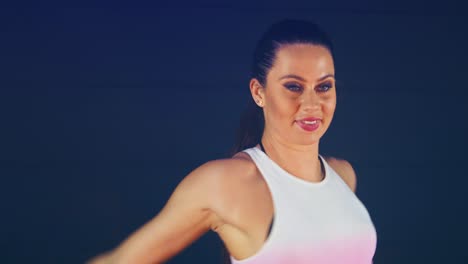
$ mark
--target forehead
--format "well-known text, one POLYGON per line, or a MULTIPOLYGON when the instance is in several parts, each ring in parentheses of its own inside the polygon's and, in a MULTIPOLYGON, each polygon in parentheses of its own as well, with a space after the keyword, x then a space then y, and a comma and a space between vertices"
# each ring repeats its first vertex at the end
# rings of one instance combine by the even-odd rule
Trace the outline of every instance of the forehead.
POLYGON ((271 75, 294 74, 300 75, 307 79, 310 77, 313 79, 328 74, 334 74, 334 66, 333 59, 328 49, 322 46, 309 44, 290 44, 282 46, 278 49, 273 66, 270 71, 271 75))

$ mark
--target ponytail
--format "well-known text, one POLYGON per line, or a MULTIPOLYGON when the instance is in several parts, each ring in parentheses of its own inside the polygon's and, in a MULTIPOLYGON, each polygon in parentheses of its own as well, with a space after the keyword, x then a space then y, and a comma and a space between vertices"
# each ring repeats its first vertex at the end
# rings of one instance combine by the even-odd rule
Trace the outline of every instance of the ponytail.
POLYGON ((261 137, 263 133, 264 125, 264 118, 262 108, 255 104, 252 98, 249 99, 245 108, 241 115, 238 129, 236 131, 234 144, 229 153, 229 157, 231 157, 238 152, 243 150, 254 146, 260 142, 261 137))

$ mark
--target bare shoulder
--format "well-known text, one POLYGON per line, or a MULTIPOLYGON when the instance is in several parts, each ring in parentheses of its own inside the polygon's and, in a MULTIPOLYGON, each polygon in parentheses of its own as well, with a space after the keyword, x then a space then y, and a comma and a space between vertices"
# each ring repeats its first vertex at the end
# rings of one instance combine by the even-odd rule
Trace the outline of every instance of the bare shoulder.
POLYGON ((238 182, 242 182, 246 181, 253 180, 253 176, 258 175, 254 172, 256 172, 256 167, 254 163, 248 154, 243 152, 240 152, 230 158, 211 160, 207 162, 198 168, 204 170, 205 174, 208 175, 206 180, 213 181, 219 184, 232 184, 237 181, 238 182))
POLYGON ((197 190, 210 196, 213 201, 213 209, 219 212, 226 208, 233 206, 233 202, 239 199, 243 192, 248 191, 259 182, 259 178, 255 164, 246 153, 240 152, 230 158, 218 159, 208 161, 194 171, 200 171, 195 173, 193 181, 199 182, 196 185, 201 187, 197 190))
POLYGON ((198 181, 204 183, 211 182, 210 186, 213 187, 213 184, 224 184, 228 181, 237 180, 244 180, 248 178, 248 175, 253 175, 247 172, 254 172, 256 168, 254 164, 246 153, 238 153, 231 158, 217 159, 208 161, 203 164, 192 171, 184 180, 189 181, 198 181), (186 179, 188 178, 194 178, 192 179, 186 179), (237 177, 232 177, 235 175, 237 177))
POLYGON ((255 164, 247 153, 243 152, 239 152, 233 156, 234 157, 221 159, 213 160, 209 162, 212 172, 217 175, 218 186, 224 195, 230 193, 229 190, 238 190, 236 191, 244 190, 246 186, 252 184, 252 182, 259 180, 257 169, 255 164), (240 187, 237 189, 234 187, 240 187))
POLYGON ((341 176, 343 180, 347 183, 351 190, 354 192, 356 191, 356 184, 357 180, 356 178, 356 174, 350 162, 346 160, 333 157, 324 157, 326 161, 333 169, 337 174, 341 176))

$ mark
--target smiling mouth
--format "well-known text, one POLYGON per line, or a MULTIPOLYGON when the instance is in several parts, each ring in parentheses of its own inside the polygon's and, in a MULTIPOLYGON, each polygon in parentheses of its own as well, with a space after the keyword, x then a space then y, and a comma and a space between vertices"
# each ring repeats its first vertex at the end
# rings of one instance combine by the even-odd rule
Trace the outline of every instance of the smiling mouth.
POLYGON ((313 120, 315 121, 298 121, 303 123, 306 124, 315 124, 319 121, 317 120, 313 120))
POLYGON ((296 121, 297 125, 304 130, 310 132, 310 131, 314 131, 318 129, 321 123, 321 120, 317 120, 309 121, 302 120, 300 121, 296 121))

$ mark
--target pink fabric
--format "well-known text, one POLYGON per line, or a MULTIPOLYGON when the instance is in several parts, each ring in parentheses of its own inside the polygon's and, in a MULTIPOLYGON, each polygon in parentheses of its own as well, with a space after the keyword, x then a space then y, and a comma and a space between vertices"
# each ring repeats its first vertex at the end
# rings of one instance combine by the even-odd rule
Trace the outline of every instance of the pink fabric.
POLYGON ((366 237, 362 239, 355 239, 348 241, 333 241, 325 242, 320 245, 295 245, 283 246, 280 248, 270 248, 266 251, 261 250, 258 254, 243 260, 234 260, 233 263, 268 264, 292 263, 297 264, 371 264, 375 249, 374 242, 366 237))

